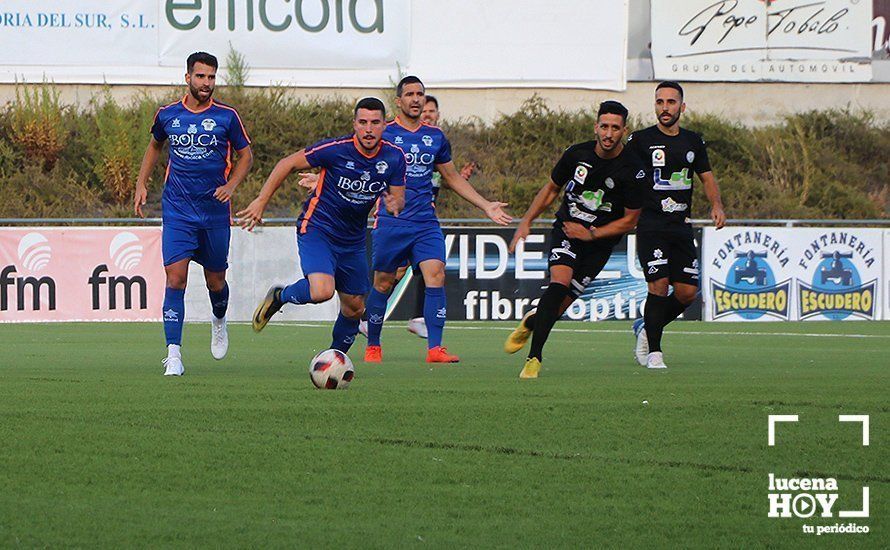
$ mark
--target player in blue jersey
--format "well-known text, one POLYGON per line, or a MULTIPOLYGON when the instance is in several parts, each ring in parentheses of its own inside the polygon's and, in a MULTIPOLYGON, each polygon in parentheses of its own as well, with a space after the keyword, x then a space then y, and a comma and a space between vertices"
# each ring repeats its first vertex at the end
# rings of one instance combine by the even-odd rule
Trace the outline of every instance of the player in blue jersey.
POLYGON ((331 348, 347 352, 354 340, 365 305, 364 298, 369 286, 369 275, 366 257, 366 231, 368 215, 379 199, 394 217, 404 208, 406 161, 402 150, 381 138, 385 127, 385 106, 378 98, 363 98, 354 109, 353 135, 325 140, 280 160, 265 183, 258 197, 246 208, 238 213, 244 228, 251 230, 258 224, 269 201, 288 175, 295 171, 321 168, 318 184, 305 202, 297 223, 298 249, 304 278, 286 287, 273 286, 254 314, 253 327, 258 333, 285 303, 303 304, 324 302, 332 298, 335 290, 340 298, 341 310, 334 325, 331 348))
POLYGON ((406 208, 397 218, 379 208, 373 234, 372 259, 374 274, 373 287, 367 301, 368 341, 365 362, 382 362, 380 339, 388 296, 394 285, 398 268, 408 261, 419 266, 425 282, 424 318, 428 333, 427 363, 448 363, 460 361, 458 357, 449 353, 442 345, 442 335, 446 317, 445 280, 445 252, 444 237, 435 214, 433 172, 438 171, 447 185, 459 195, 484 211, 489 218, 502 225, 508 224, 512 218, 502 209, 507 204, 486 200, 459 174, 452 161, 450 145, 443 131, 422 121, 421 117, 425 102, 425 87, 417 76, 407 76, 398 83, 396 102, 400 113, 388 125, 382 137, 403 149, 407 161, 406 208))
POLYGON ((226 316, 229 295, 226 274, 231 222, 230 205, 232 194, 248 173, 253 161, 249 138, 236 110, 212 99, 218 63, 214 55, 197 51, 188 57, 185 79, 189 91, 181 100, 160 108, 154 118, 149 145, 146 150, 136 184, 134 210, 138 216, 144 217, 142 210, 147 198, 147 182, 164 147, 164 142, 169 140, 169 157, 162 199, 163 232, 162 247, 166 278, 163 317, 168 357, 164 359, 165 375, 179 376, 184 373, 180 347, 185 314, 184 301, 189 262, 193 260, 202 265, 213 311, 211 353, 217 361, 226 355, 228 347, 226 316), (237 153, 237 161, 233 164, 233 152, 237 153))

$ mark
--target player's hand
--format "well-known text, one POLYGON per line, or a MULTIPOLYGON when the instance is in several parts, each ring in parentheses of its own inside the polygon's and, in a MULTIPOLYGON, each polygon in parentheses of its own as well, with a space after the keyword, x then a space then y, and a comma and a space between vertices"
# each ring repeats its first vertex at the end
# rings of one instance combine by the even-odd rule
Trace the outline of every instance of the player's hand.
POLYGON ((714 206, 711 211, 711 218, 715 225, 716 229, 720 229, 724 227, 726 222, 726 216, 722 207, 718 206, 714 206))
POLYGON ((232 196, 234 192, 234 188, 228 184, 218 187, 217 187, 214 193, 214 197, 222 203, 226 203, 230 201, 232 196))
POLYGON ((142 206, 146 204, 147 196, 147 188, 143 185, 137 185, 135 193, 134 202, 134 212, 138 217, 144 218, 145 216, 142 210, 142 206))
POLYGON ((491 201, 484 209, 485 213, 491 220, 500 225, 507 225, 512 221, 512 217, 507 212, 503 210, 503 207, 507 206, 507 203, 491 201))
POLYGON ((259 224, 263 224, 262 216, 266 205, 258 198, 253 201, 244 209, 236 213, 236 215, 239 219, 241 227, 250 232, 259 224))
POLYGON ((462 167, 459 173, 461 177, 468 181, 472 176, 478 168, 478 164, 474 161, 469 162, 462 167))
POLYGON ((384 203, 388 211, 394 215, 392 216, 398 217, 399 212, 401 211, 404 206, 404 199, 400 200, 390 193, 386 192, 383 195, 384 203))
POLYGON ((593 235, 589 228, 579 223, 567 221, 563 223, 563 231, 568 238, 577 240, 588 241, 593 241, 593 235))
POLYGON ((528 236, 530 232, 530 225, 523 222, 521 222, 515 231, 512 239, 508 249, 509 253, 513 253, 516 247, 520 241, 524 241, 528 236))
POLYGON ((298 183, 300 186, 310 190, 314 190, 318 184, 319 178, 318 174, 310 173, 299 173, 300 179, 298 183))

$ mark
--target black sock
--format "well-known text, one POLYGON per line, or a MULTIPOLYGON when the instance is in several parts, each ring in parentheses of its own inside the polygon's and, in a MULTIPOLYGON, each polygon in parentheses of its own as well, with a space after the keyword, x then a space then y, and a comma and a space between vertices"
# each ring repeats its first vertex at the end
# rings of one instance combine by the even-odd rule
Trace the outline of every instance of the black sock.
POLYGON ((644 314, 644 321, 650 352, 661 352, 661 340, 665 323, 666 313, 668 309, 669 298, 648 293, 644 314))
POLYGON ((542 350, 551 330, 558 319, 560 307, 565 297, 571 291, 565 286, 558 283, 550 283, 540 300, 537 309, 535 317, 534 330, 530 350, 528 357, 533 358, 542 359, 542 350))
POLYGON ((525 326, 528 330, 533 331, 534 331, 536 317, 536 313, 534 313, 528 317, 525 322, 525 326))
POLYGON ((687 308, 689 304, 682 304, 677 298, 673 292, 671 295, 667 297, 667 303, 663 325, 663 327, 679 317, 687 308))

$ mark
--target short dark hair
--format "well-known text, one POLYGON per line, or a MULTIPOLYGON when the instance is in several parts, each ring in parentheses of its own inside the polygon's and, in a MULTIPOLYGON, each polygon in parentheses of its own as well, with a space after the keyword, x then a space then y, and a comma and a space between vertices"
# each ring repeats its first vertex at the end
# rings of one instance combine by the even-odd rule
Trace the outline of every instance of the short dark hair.
POLYGON ((214 69, 218 69, 218 61, 216 57, 206 52, 195 52, 188 56, 187 61, 187 71, 190 75, 194 69, 194 65, 199 62, 214 68, 214 69))
POLYGON ((664 81, 659 83, 656 88, 656 92, 661 89, 668 88, 676 90, 680 95, 680 99, 683 100, 684 94, 683 88, 678 82, 674 81, 664 81))
POLYGON ((401 98, 403 91, 404 87, 409 84, 420 84, 425 92, 425 87, 423 83, 417 76, 409 75, 401 79, 397 85, 396 90, 396 96, 401 98))
POLYGON ((613 114, 621 116, 624 123, 626 124, 628 115, 629 114, 628 110, 624 105, 617 101, 612 100, 602 101, 598 109, 597 118, 598 118, 605 114, 613 114))
POLYGON ((425 98, 425 103, 427 103, 431 102, 435 104, 437 110, 438 108, 439 110, 439 103, 436 97, 432 95, 426 95, 425 98))
POLYGON ((358 101, 354 110, 354 116, 356 116, 359 109, 375 110, 380 111, 385 118, 386 114, 386 109, 384 103, 380 99, 373 97, 365 97, 358 101))

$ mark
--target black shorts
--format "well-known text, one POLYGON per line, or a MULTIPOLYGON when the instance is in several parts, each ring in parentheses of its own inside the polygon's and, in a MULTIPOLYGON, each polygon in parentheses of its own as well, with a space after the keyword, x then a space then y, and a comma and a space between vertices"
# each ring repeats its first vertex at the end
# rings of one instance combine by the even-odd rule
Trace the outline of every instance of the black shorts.
POLYGON ((675 282, 699 286, 699 268, 698 257, 694 241, 694 236, 690 233, 663 231, 665 232, 645 232, 637 234, 637 255, 646 280, 650 282, 664 278, 668 278, 671 283, 675 282))
POLYGON ((615 241, 611 239, 600 241, 584 241, 568 238, 561 228, 554 227, 551 232, 550 241, 550 252, 548 262, 548 268, 558 264, 573 268, 573 276, 570 289, 570 293, 576 298, 582 294, 588 283, 592 281, 602 270, 610 258, 615 241))

